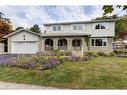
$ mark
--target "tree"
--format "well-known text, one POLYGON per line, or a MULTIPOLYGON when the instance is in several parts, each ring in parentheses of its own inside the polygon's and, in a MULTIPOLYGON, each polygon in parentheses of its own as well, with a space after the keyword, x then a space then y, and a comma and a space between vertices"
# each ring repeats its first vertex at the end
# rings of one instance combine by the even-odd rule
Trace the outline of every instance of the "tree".
POLYGON ((123 12, 125 10, 127 13, 127 5, 119 5, 115 6, 111 5, 105 5, 107 6, 103 6, 102 10, 104 11, 104 15, 109 14, 107 13, 111 13, 115 10, 114 7, 118 8, 122 8, 123 12))
POLYGON ((5 15, 1 12, 0 13, 0 42, 2 40, 3 36, 4 36, 12 32, 13 32, 12 27, 10 20, 10 19, 2 17, 5 15))
POLYGON ((122 19, 119 19, 116 23, 116 29, 115 27, 116 36, 119 38, 125 38, 123 37, 127 35, 127 15, 124 16, 120 18, 122 19), (122 37, 122 35, 123 35, 123 36, 122 37))
POLYGON ((16 28, 15 27, 15 31, 22 29, 23 29, 25 28, 20 26, 16 28))
POLYGON ((36 24, 34 25, 32 25, 34 26, 30 28, 30 31, 37 33, 40 33, 41 32, 41 28, 36 24))
POLYGON ((97 20, 110 19, 115 19, 120 18, 118 16, 114 14, 115 15, 110 16, 104 15, 102 17, 98 17, 93 20, 97 20))

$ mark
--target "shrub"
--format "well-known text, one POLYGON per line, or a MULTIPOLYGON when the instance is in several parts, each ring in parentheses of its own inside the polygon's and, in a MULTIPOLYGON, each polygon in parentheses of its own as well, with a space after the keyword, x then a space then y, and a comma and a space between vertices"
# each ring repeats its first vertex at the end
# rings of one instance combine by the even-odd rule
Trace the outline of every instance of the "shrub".
POLYGON ((115 56, 115 53, 114 52, 110 52, 110 56, 115 56))
POLYGON ((103 52, 98 52, 97 55, 102 56, 107 56, 107 54, 103 52))
POLYGON ((98 56, 93 52, 85 52, 85 54, 84 55, 89 57, 94 56, 98 56))
POLYGON ((118 50, 114 50, 114 53, 117 55, 124 55, 122 54, 126 55, 127 52, 125 51, 118 50))
POLYGON ((35 64, 31 63, 28 63, 24 64, 18 67, 20 67, 24 69, 34 69, 36 67, 35 64))
POLYGON ((80 58, 80 61, 87 61, 89 59, 87 57, 84 57, 80 58))

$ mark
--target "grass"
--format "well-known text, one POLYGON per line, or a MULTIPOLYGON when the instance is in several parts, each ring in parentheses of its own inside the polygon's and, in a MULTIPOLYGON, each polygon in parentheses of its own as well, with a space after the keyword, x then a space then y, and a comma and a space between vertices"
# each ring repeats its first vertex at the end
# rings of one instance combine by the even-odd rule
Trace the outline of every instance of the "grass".
POLYGON ((41 71, 33 70, 29 70, 5 67, 0 67, 0 81, 14 82, 21 83, 33 84, 47 86, 51 86, 64 88, 81 89, 127 89, 127 58, 108 57, 95 57, 97 58, 84 62, 72 62, 74 63, 68 62, 58 66, 55 68, 49 70, 41 71))

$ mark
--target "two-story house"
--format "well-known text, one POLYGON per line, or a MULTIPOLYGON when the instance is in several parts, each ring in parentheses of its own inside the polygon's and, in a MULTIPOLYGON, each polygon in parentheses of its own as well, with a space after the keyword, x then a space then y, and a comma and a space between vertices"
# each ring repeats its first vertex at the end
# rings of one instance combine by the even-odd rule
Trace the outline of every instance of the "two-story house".
POLYGON ((22 29, 14 32, 5 36, 5 38, 8 38, 8 53, 30 53, 35 53, 41 51, 46 51, 59 49, 63 51, 74 52, 72 51, 81 52, 86 52, 90 51, 99 52, 104 52, 108 53, 113 51, 113 38, 115 35, 115 19, 109 20, 94 20, 88 21, 70 22, 54 23, 50 23, 44 24, 46 31, 43 33, 39 34, 35 33, 22 29))

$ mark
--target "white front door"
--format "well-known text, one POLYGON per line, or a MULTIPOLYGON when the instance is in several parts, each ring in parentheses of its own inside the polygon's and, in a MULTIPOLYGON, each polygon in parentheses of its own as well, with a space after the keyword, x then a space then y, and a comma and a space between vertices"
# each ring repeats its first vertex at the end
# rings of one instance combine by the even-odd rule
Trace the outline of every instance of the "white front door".
POLYGON ((37 52, 38 52, 38 41, 13 41, 12 46, 12 53, 19 54, 33 54, 37 52))

